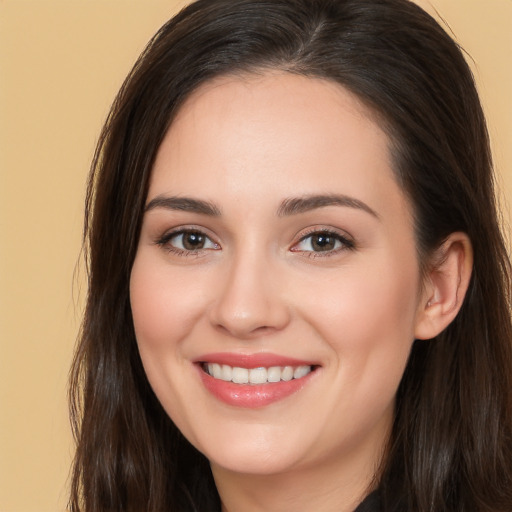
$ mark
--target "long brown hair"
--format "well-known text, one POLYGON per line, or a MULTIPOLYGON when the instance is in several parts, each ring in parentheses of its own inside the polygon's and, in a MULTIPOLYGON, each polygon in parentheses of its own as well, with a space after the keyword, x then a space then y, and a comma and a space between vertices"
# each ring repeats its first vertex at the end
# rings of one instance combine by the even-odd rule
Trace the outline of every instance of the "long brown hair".
POLYGON ((417 6, 406 0, 198 0, 169 21, 149 43, 118 94, 101 135, 92 166, 87 196, 84 241, 87 257, 89 283, 88 300, 71 375, 71 415, 78 447, 73 468, 70 504, 71 511, 213 511, 221 509, 207 460, 186 441, 161 407, 145 377, 136 344, 129 300, 129 280, 138 240, 150 173, 157 149, 181 104, 197 86, 219 75, 274 69, 331 80, 352 91, 378 115, 391 140, 396 177, 413 204, 419 260, 422 265, 451 232, 466 231, 474 248, 474 269, 467 296, 455 321, 434 340, 416 341, 398 392, 395 423, 379 479, 383 511, 413 510, 417 512, 504 512, 512 510, 512 375, 511 268, 498 224, 488 137, 484 117, 470 71, 459 48, 436 22, 417 6))

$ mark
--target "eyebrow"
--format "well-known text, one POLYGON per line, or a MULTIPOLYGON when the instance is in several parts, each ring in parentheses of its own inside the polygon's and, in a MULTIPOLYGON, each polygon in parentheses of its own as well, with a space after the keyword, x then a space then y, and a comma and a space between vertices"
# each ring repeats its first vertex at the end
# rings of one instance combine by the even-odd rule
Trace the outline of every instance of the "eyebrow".
POLYGON ((288 216, 307 212, 319 208, 331 206, 339 206, 353 208, 365 211, 374 217, 380 219, 379 214, 365 203, 355 198, 345 195, 327 194, 325 195, 313 195, 287 199, 282 202, 278 210, 278 216, 288 216))
MULTIPOLYGON (((316 209, 331 206, 337 206, 348 207, 358 209, 366 212, 379 220, 379 214, 365 203, 355 198, 346 195, 324 194, 321 195, 312 195, 285 199, 280 205, 277 211, 279 217, 289 216, 304 213, 316 209)), ((158 208, 179 211, 184 211, 217 217, 221 215, 221 210, 212 202, 187 197, 171 196, 157 196, 149 202, 145 208, 145 212, 158 208)))
POLYGON ((186 197, 170 196, 172 197, 164 196, 157 196, 149 202, 145 208, 145 212, 158 208, 173 210, 184 211, 212 216, 220 216, 221 214, 220 210, 217 206, 210 202, 186 197))

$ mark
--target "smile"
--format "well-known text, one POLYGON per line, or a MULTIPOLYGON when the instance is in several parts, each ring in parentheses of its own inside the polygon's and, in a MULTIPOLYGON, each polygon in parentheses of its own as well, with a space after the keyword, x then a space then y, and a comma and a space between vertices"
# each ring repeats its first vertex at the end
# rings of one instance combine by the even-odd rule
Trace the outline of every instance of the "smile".
POLYGON ((203 363, 202 368, 207 374, 216 379, 237 384, 251 384, 256 385, 270 383, 287 382, 296 379, 301 379, 310 373, 313 369, 311 365, 289 366, 278 366, 251 368, 246 368, 215 363, 203 363))
POLYGON ((309 387, 311 382, 316 380, 320 368, 318 364, 270 354, 261 354, 248 356, 222 353, 224 354, 210 354, 196 362, 196 367, 201 381, 206 390, 220 401, 230 406, 245 408, 260 408, 282 400, 301 391, 305 387, 309 387))

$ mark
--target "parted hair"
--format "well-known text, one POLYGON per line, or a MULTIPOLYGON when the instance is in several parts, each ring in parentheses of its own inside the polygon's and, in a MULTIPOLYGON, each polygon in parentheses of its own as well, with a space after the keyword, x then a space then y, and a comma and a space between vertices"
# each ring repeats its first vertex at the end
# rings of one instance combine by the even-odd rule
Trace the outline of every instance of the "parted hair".
POLYGON ((394 427, 377 478, 384 512, 511 512, 512 506, 512 381, 511 266, 500 230, 487 128, 472 75, 460 48, 432 17, 408 0, 199 0, 189 5, 162 27, 138 59, 117 96, 102 131, 92 165, 87 192, 84 243, 88 276, 88 293, 85 313, 71 373, 70 388, 71 417, 77 446, 71 477, 70 511, 77 512, 131 511, 220 512, 220 504, 207 459, 187 442, 160 405, 147 380, 139 357, 130 307, 129 278, 137 247, 151 171, 157 150, 178 109, 195 88, 217 76, 277 70, 329 80, 351 91, 374 112, 390 139, 394 174, 413 207, 418 258, 425 269, 430 257, 451 232, 465 231, 473 244, 474 266, 470 285, 461 310, 449 327, 432 340, 415 340, 397 395, 394 427))

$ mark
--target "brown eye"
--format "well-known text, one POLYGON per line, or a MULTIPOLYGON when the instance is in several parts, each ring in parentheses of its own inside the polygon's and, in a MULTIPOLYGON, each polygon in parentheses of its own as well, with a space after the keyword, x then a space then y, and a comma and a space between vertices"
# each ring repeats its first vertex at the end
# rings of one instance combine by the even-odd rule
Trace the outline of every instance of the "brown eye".
POLYGON ((215 249, 220 249, 219 245, 215 243, 206 235, 203 232, 195 230, 183 230, 181 231, 167 234, 157 242, 160 246, 164 247, 171 251, 194 252, 198 252, 202 250, 215 249))
POLYGON ((354 243, 337 232, 325 231, 316 231, 305 236, 291 249, 294 251, 317 253, 325 253, 336 252, 343 249, 350 249, 354 248, 354 243))
POLYGON ((319 233, 311 236, 311 240, 310 245, 311 243, 312 250, 319 252, 320 251, 327 251, 335 249, 336 243, 337 240, 331 235, 326 233, 319 233))
POLYGON ((189 232, 181 234, 183 248, 186 250, 195 250, 204 248, 206 239, 204 235, 198 232, 189 232))

